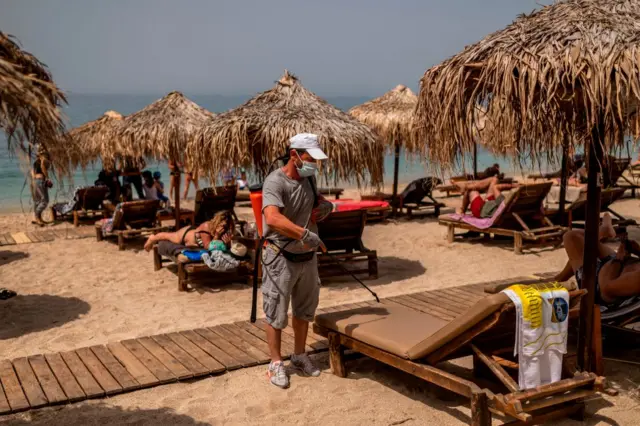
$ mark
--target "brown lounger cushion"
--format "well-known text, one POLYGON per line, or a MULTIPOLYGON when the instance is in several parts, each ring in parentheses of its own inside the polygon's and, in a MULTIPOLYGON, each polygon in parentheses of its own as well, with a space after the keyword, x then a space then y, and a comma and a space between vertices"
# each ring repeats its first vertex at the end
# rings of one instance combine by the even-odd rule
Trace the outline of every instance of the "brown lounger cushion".
POLYGON ((373 306, 323 314, 316 316, 315 322, 324 327, 344 334, 371 345, 405 358, 409 358, 409 354, 412 348, 421 343, 425 337, 434 333, 446 325, 447 321, 421 312, 392 303, 384 302, 373 306))

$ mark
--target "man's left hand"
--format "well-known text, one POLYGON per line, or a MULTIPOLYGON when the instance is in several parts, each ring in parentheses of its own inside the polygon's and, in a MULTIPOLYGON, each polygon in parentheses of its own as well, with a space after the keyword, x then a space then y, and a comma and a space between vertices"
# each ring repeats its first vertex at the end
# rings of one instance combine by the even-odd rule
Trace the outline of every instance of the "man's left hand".
POLYGON ((334 204, 326 200, 322 200, 317 208, 313 212, 314 217, 316 222, 324 221, 329 215, 334 210, 335 206, 334 204))

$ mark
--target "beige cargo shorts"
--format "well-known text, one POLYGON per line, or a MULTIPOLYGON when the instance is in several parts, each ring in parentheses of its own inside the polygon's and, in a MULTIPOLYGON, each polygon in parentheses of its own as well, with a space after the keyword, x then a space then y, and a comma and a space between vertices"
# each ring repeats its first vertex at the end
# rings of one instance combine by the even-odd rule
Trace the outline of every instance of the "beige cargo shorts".
POLYGON ((277 253, 278 249, 268 245, 263 251, 262 256, 263 267, 262 276, 263 309, 268 323, 276 329, 284 329, 288 323, 288 308, 291 300, 293 317, 310 322, 314 320, 315 313, 319 300, 320 281, 318 273, 317 254, 309 261, 301 263, 295 263, 288 260, 282 255, 277 253))

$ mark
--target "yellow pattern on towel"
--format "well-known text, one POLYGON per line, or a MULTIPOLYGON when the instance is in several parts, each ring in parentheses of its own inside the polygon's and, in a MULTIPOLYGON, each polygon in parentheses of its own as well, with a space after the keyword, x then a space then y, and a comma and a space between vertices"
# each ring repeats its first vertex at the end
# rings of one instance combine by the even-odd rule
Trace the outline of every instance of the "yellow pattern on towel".
POLYGON ((518 284, 511 286, 503 291, 513 302, 516 308, 516 338, 514 353, 519 359, 519 385, 523 390, 559 380, 561 375, 562 365, 562 355, 566 353, 568 326, 569 295, 567 290, 560 284, 556 282, 526 285, 518 284))

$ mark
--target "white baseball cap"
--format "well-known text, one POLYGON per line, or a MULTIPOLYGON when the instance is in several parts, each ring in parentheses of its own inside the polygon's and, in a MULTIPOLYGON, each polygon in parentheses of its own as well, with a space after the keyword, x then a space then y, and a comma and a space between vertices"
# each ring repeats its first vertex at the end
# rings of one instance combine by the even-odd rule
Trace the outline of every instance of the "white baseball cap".
POLYGON ((324 153, 320 147, 318 140, 318 136, 316 134, 306 133, 301 133, 294 136, 289 140, 290 144, 289 149, 301 149, 306 151, 313 159, 318 160, 324 160, 329 157, 324 153))

